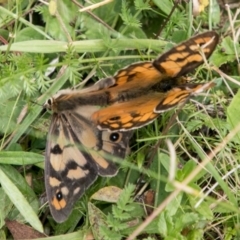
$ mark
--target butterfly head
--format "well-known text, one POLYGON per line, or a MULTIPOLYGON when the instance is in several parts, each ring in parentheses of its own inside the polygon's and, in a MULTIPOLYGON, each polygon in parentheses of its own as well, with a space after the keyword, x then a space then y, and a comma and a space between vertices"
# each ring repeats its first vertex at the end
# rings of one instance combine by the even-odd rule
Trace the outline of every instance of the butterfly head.
POLYGON ((52 98, 50 98, 44 103, 43 108, 50 110, 52 110, 52 107, 54 103, 54 99, 52 98))
POLYGON ((59 109, 59 105, 57 99, 54 97, 56 96, 49 98, 43 105, 43 109, 46 109, 51 111, 55 113, 59 113, 61 110, 59 109))

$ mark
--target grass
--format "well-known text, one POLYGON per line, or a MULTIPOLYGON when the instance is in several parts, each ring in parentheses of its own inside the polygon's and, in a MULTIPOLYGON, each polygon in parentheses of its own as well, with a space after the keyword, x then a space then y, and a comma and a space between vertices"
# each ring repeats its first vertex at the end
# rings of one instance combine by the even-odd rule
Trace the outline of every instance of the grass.
MULTIPOLYGON (((0 134, 1 138, 0 167, 0 239, 17 238, 7 225, 5 219, 29 225, 36 230, 45 234, 51 239, 62 239, 62 233, 69 239, 235 239, 239 239, 239 141, 239 76, 238 61, 240 50, 238 38, 239 34, 238 10, 227 8, 228 15, 220 9, 215 0, 194 18, 191 5, 187 3, 177 4, 176 9, 170 0, 158 1, 110 1, 102 6, 97 6, 93 11, 77 11, 88 5, 81 6, 77 1, 51 1, 50 6, 42 1, 3 2, 0 8, 0 33, 2 45, 0 47, 0 91, 1 109, 0 134), (205 64, 200 67, 190 76, 201 81, 215 80, 216 86, 209 92, 193 99, 179 111, 175 109, 162 114, 154 123, 135 131, 130 143, 131 153, 121 165, 119 172, 115 177, 98 179, 75 205, 73 212, 66 222, 59 224, 54 221, 49 211, 44 187, 44 155, 47 134, 50 122, 50 114, 42 111, 42 104, 59 90, 75 86, 91 75, 90 83, 114 74, 118 70, 134 62, 154 59, 167 49, 199 32, 214 30, 220 34, 221 38, 217 48, 209 61, 209 67, 205 64), (150 159, 154 160, 147 166, 150 159), (138 183, 140 176, 143 181, 138 183)), ((28 235, 23 238, 33 238, 28 235)))

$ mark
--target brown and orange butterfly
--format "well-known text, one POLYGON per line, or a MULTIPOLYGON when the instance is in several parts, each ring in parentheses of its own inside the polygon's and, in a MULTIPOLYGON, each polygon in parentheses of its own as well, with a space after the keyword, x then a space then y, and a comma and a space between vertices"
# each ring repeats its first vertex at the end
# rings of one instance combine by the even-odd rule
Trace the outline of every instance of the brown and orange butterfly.
POLYGON ((120 70, 113 76, 99 81, 91 87, 78 91, 62 91, 46 102, 45 107, 53 110, 53 116, 49 132, 46 152, 45 175, 45 183, 51 212, 55 220, 59 222, 66 220, 78 198, 82 196, 86 189, 94 182, 98 175, 107 176, 116 174, 117 168, 110 158, 123 159, 127 153, 129 140, 132 134, 130 130, 141 127, 153 121, 159 114, 185 102, 190 97, 210 88, 213 83, 189 83, 183 76, 204 62, 204 57, 209 58, 217 45, 219 37, 216 32, 210 31, 195 36, 168 51, 153 61, 135 63, 120 70))
POLYGON ((150 123, 161 113, 174 107, 184 102, 190 97, 200 93, 214 85, 211 83, 189 83, 183 76, 190 72, 203 63, 204 58, 209 58, 217 45, 219 38, 217 33, 210 31, 195 36, 168 51, 150 63, 150 61, 135 63, 124 68, 117 72, 113 77, 100 80, 100 81, 85 93, 76 91, 69 94, 61 94, 56 100, 58 109, 73 109, 79 105, 97 105, 103 107, 92 115, 92 121, 97 125, 100 130, 119 131, 126 131, 138 128, 150 123))

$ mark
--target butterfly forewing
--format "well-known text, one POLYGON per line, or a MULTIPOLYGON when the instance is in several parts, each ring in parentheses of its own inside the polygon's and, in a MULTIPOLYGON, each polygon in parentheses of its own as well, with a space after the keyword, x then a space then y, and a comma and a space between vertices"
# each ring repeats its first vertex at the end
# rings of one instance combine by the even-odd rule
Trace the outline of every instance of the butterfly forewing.
POLYGON ((76 137, 72 130, 67 126, 68 122, 62 120, 60 115, 54 114, 52 125, 49 132, 48 143, 46 151, 45 176, 45 182, 49 204, 52 215, 56 221, 61 222, 66 219, 72 210, 72 208, 77 199, 84 193, 85 189, 89 187, 97 177, 98 172, 96 164, 92 164, 93 161, 91 157, 85 150, 79 141, 76 141, 76 137), (60 146, 59 142, 63 142, 60 146), (57 121, 60 124, 56 124, 57 121))
POLYGON ((65 221, 71 212, 75 202, 82 196, 85 191, 96 179, 98 175, 107 176, 116 175, 118 168, 112 160, 113 157, 122 160, 125 156, 128 150, 128 142, 132 132, 121 133, 117 138, 112 138, 110 133, 103 131, 99 131, 96 127, 90 120, 91 114, 99 108, 92 106, 88 107, 79 107, 71 111, 65 111, 54 113, 48 136, 48 141, 46 151, 45 174, 45 182, 49 204, 52 215, 57 222, 61 222, 65 221))
POLYGON ((210 57, 214 50, 219 40, 219 37, 217 33, 212 31, 210 31, 195 36, 173 48, 160 56, 160 57, 153 61, 154 67, 159 70, 162 74, 166 74, 169 77, 178 77, 186 74, 190 72, 203 63, 203 54, 205 55, 206 59, 210 57))
POLYGON ((126 89, 128 86, 128 90, 131 86, 137 87, 136 86, 143 88, 147 87, 152 84, 155 84, 162 76, 162 74, 153 66, 152 62, 148 61, 144 62, 140 62, 132 64, 120 70, 114 75, 115 83, 110 89, 111 91, 113 88, 120 89, 126 89))
MULTIPOLYGON (((203 54, 205 55, 206 59, 210 57, 216 46, 218 42, 219 38, 218 33, 211 31, 209 31, 195 36, 180 44, 168 51, 161 55, 155 60, 152 62, 148 61, 144 62, 140 62, 132 64, 118 71, 113 77, 116 83, 109 88, 110 95, 118 92, 118 99, 114 94, 112 97, 112 101, 121 99, 120 97, 122 92, 128 90, 130 97, 132 92, 139 90, 143 95, 146 92, 141 92, 141 89, 149 89, 153 85, 165 79, 174 78, 184 75, 190 72, 203 63, 203 54)), ((131 95, 136 96, 136 93, 131 95)))

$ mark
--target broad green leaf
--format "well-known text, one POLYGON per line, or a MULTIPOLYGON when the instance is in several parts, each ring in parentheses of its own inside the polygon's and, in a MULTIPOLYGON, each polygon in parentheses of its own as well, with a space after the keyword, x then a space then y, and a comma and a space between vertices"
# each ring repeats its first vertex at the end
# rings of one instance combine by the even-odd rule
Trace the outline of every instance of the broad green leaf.
MULTIPOLYGON (((213 213, 210 207, 210 203, 208 201, 204 201, 196 208, 195 208, 198 213, 204 218, 207 220, 213 220, 213 213)), ((188 196, 191 206, 194 208, 196 203, 197 203, 198 200, 199 202, 199 198, 191 197, 193 196, 188 196)))
POLYGON ((159 231, 163 236, 167 236, 168 229, 167 224, 165 217, 165 216, 164 212, 162 212, 159 217, 158 224, 159 231))
POLYGON ((102 211, 98 208, 94 206, 90 201, 88 204, 89 220, 92 227, 93 234, 95 237, 95 239, 104 239, 104 237, 101 232, 100 229, 101 227, 106 226, 107 228, 106 217, 102 211))
POLYGON ((173 3, 171 1, 167 0, 160 0, 162 1, 157 0, 153 0, 153 1, 159 8, 160 9, 167 15, 171 12, 171 10, 173 7, 173 3))
POLYGON ((0 166, 0 182, 5 192, 8 196, 12 202, 20 212, 27 222, 34 228, 40 232, 43 232, 43 227, 36 214, 33 210, 31 206, 29 204, 26 199, 19 190, 7 176, 2 170, 0 166))
POLYGON ((4 151, 0 152, 0 163, 3 164, 22 165, 26 165, 40 163, 44 161, 44 157, 40 154, 30 152, 16 151, 4 151))
MULTIPOLYGON (((19 32, 15 39, 15 42, 19 42, 33 40, 39 40, 44 39, 44 36, 40 33, 38 32, 34 29, 30 27, 25 27, 27 28, 24 28, 20 31, 19 32)), ((42 27, 35 26, 37 27, 43 31, 44 31, 44 28, 42 27)))
MULTIPOLYGON (((49 53, 66 52, 70 45, 74 48, 76 52, 82 53, 89 52, 89 53, 96 52, 103 52, 109 49, 109 45, 116 50, 135 49, 144 49, 148 48, 161 49, 165 44, 165 42, 160 40, 142 39, 111 39, 110 43, 107 47, 103 40, 93 40, 75 41, 70 44, 66 42, 61 41, 41 40, 32 40, 21 42, 17 42, 10 45, 10 50, 13 51, 27 52, 36 53, 49 53)), ((0 51, 9 51, 9 45, 0 46, 0 51)))

